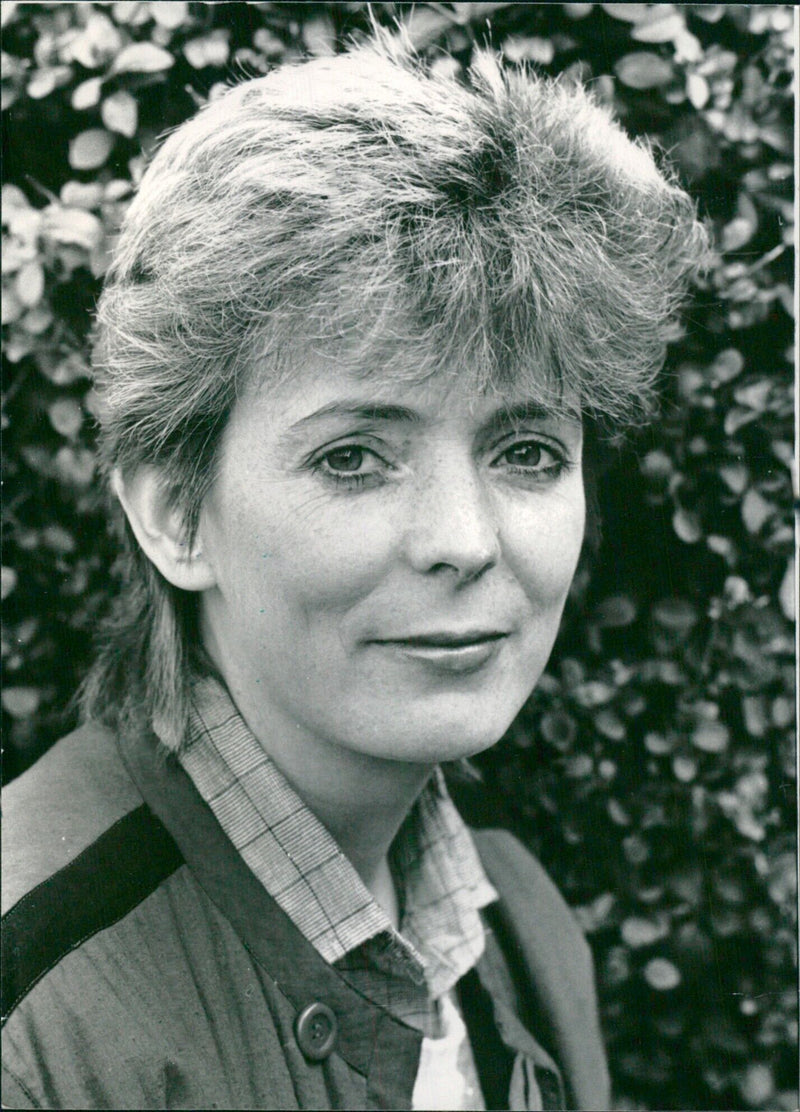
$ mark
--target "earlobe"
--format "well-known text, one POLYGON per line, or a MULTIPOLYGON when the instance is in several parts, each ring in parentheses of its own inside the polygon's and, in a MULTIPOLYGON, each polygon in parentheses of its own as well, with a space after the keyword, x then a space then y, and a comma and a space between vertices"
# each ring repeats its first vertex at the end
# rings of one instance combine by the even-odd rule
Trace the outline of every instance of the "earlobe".
POLYGON ((215 576, 197 541, 190 548, 186 545, 184 524, 180 513, 172 503, 156 468, 143 466, 130 476, 124 478, 118 469, 114 471, 111 478, 112 487, 121 504, 140 547, 165 578, 176 587, 191 591, 206 590, 215 585, 215 576))

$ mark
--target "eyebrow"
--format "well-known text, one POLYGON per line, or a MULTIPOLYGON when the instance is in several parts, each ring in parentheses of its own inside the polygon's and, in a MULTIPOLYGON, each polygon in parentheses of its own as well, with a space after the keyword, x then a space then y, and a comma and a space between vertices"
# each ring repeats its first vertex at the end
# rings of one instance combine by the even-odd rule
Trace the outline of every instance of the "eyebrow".
POLYGON ((579 426, 581 422, 579 415, 568 412, 558 414, 532 399, 501 407, 492 414, 482 426, 482 431, 490 433, 512 426, 522 424, 527 421, 536 420, 536 421, 547 420, 566 421, 579 426))
POLYGON ((331 418, 340 418, 360 420, 390 422, 421 423, 422 419, 419 413, 407 407, 393 404, 374 404, 343 401, 330 403, 300 419, 287 430, 290 436, 312 424, 331 418))
MULTIPOLYGON (((405 406, 390 404, 336 401, 328 404, 298 420, 287 429, 286 437, 292 438, 310 426, 328 419, 342 419, 414 424, 418 425, 424 423, 424 419, 420 413, 405 406)), ((558 419, 557 415, 536 401, 529 400, 501 407, 482 424, 481 432, 490 433, 530 420, 558 419)), ((562 418, 579 425, 580 418, 568 413, 562 418)))

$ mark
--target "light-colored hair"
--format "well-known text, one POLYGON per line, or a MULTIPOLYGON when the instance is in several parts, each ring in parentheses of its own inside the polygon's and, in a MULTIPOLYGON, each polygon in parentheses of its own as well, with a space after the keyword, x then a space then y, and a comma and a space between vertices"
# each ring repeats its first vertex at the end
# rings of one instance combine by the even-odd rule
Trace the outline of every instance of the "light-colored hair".
MULTIPOLYGON (((657 164, 646 145, 634 143, 582 87, 503 70, 495 56, 481 52, 470 72, 470 85, 428 72, 402 45, 387 37, 348 53, 284 67, 231 89, 166 139, 145 174, 120 236, 98 310, 94 363, 102 413, 101 453, 105 466, 130 474, 144 464, 156 464, 192 539, 204 497, 214 480, 220 438, 241 388, 257 374, 267 384, 290 375, 312 349, 362 374, 412 381, 434 374, 465 376, 475 392, 503 392, 513 381, 554 411, 577 407, 591 422, 615 426, 642 421, 651 407, 668 333, 688 279, 704 253, 705 239, 691 200, 657 164)), ((129 583, 119 600, 84 696, 85 711, 118 727, 145 720, 171 750, 180 746, 185 731, 188 683, 197 652, 196 600, 166 583, 130 539, 129 583)))

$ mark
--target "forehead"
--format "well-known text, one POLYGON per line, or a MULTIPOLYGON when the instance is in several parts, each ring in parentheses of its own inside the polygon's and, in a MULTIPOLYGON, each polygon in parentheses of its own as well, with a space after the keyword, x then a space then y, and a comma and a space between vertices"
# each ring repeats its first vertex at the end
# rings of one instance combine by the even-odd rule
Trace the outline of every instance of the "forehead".
POLYGON ((306 355, 276 382, 255 377, 239 400, 232 416, 246 419, 250 416, 279 433, 285 430, 305 431, 326 424, 355 419, 405 422, 422 425, 445 421, 479 425, 496 416, 521 420, 533 418, 581 426, 578 398, 549 398, 535 381, 513 380, 500 389, 492 384, 480 386, 473 376, 448 368, 416 375, 409 367, 403 375, 351 366, 344 362, 316 354, 306 355))

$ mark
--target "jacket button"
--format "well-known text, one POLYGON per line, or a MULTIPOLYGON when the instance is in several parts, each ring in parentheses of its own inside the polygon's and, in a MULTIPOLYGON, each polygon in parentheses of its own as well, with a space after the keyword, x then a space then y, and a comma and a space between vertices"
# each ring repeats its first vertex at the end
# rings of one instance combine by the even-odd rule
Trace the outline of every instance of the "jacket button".
POLYGON ((333 1012, 326 1004, 314 1002, 302 1010, 295 1020, 295 1032, 298 1045, 306 1058, 312 1061, 321 1061, 327 1058, 335 1048, 337 1037, 337 1021, 333 1012))

